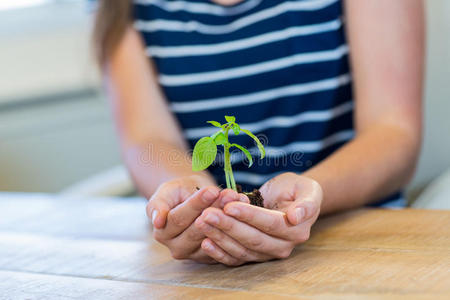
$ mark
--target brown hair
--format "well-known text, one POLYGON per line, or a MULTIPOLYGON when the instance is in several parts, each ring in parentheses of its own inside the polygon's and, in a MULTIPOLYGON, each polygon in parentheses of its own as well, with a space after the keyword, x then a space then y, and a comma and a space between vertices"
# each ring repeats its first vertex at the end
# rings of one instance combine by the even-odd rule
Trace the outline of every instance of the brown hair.
POLYGON ((93 34, 93 44, 96 58, 100 66, 104 65, 109 57, 115 49, 123 36, 132 19, 131 15, 132 11, 131 0, 97 0, 98 4, 93 34))

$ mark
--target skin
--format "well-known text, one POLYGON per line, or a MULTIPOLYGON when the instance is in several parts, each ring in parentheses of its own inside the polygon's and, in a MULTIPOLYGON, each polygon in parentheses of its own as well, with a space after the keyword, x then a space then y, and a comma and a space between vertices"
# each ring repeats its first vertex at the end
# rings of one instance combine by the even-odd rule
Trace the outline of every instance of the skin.
MULTIPOLYGON (((227 189, 219 191, 211 175, 206 172, 193 174, 185 140, 157 84, 155 68, 145 55, 143 43, 136 32, 130 28, 105 66, 105 83, 112 105, 120 137, 124 160, 141 193, 150 198, 146 211, 153 224, 155 239, 167 246, 175 259, 190 259, 205 263, 219 263, 235 266, 254 261, 258 262, 288 257, 295 246, 307 240, 311 227, 320 215, 345 210, 366 204, 396 191, 406 184, 413 174, 420 147, 422 126, 421 107, 424 42, 423 4, 421 0, 345 0, 345 8, 347 32, 349 41, 355 93, 355 123, 356 137, 329 157, 303 174, 284 173, 265 183, 260 190, 265 199, 264 208, 250 206, 246 197, 227 189)), ((230 5, 240 2, 221 0, 217 4, 230 5)))
POLYGON ((247 262, 261 262, 273 259, 288 258, 295 246, 308 240, 311 227, 318 218, 322 197, 322 190, 319 184, 309 178, 292 173, 284 173, 265 183, 260 189, 261 193, 265 199, 264 208, 256 207, 246 203, 238 202, 231 202, 226 204, 223 210, 211 207, 206 209, 195 222, 195 226, 207 236, 201 244, 202 249, 211 257, 223 264, 230 266, 237 266, 247 262))
POLYGON ((177 259, 189 259, 204 263, 215 263, 216 261, 206 254, 200 246, 202 241, 207 237, 201 231, 197 229, 194 222, 205 209, 209 208, 213 208, 221 211, 227 203, 241 203, 249 205, 249 200, 245 195, 239 194, 232 190, 221 191, 217 186, 208 185, 200 176, 193 175, 189 177, 183 177, 166 182, 161 185, 150 199, 147 208, 147 216, 151 218, 154 227, 153 232, 153 236, 156 240, 169 248, 173 257, 177 259), (197 190, 197 186, 205 186, 197 190))

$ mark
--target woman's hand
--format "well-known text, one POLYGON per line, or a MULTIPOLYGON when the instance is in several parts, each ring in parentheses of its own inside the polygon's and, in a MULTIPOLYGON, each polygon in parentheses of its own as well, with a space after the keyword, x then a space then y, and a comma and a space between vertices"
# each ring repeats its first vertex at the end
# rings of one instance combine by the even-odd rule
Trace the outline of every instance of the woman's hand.
POLYGON ((205 253, 215 260, 226 265, 235 266, 248 262, 260 262, 280 258, 285 258, 289 256, 295 246, 309 239, 311 227, 318 218, 322 199, 322 190, 319 184, 310 178, 292 173, 284 173, 272 179, 263 185, 260 190, 264 198, 264 208, 257 207, 246 203, 233 202, 226 204, 223 211, 216 208, 207 208, 194 224, 208 237, 202 241, 201 246, 205 253))
POLYGON ((203 233, 196 228, 193 223, 203 210, 211 206, 223 208, 226 203, 240 200, 249 201, 242 195, 240 195, 233 191, 229 190, 219 198, 220 190, 213 181, 206 177, 194 175, 173 180, 165 183, 161 185, 150 199, 147 206, 147 215, 152 221, 154 228, 153 235, 156 240, 168 247, 172 255, 176 259, 191 259, 198 262, 207 263, 215 263, 214 259, 205 254, 200 247, 202 241, 205 237, 203 233))

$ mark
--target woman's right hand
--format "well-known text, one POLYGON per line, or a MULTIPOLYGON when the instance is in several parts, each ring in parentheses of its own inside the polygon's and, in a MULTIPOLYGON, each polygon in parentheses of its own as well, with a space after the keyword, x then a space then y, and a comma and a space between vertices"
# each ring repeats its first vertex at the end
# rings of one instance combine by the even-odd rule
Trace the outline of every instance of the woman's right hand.
POLYGON ((248 202, 248 197, 228 189, 226 193, 220 193, 220 190, 210 178, 198 175, 183 177, 161 184, 157 190, 150 199, 147 206, 147 215, 152 220, 153 228, 153 238, 168 247, 174 259, 189 259, 203 263, 217 263, 202 251, 201 244, 205 235, 195 227, 194 223, 197 218, 202 214, 203 210, 211 206, 221 208, 231 201, 239 201, 248 202))

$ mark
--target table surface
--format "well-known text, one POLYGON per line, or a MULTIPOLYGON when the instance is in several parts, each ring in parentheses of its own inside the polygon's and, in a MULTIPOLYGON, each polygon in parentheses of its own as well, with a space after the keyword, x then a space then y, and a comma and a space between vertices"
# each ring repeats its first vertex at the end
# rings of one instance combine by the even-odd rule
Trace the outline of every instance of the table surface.
POLYGON ((275 299, 450 299, 450 211, 361 209, 321 219, 315 226, 310 240, 297 248, 288 259, 232 268, 219 265, 202 265, 187 261, 174 261, 166 249, 151 239, 151 230, 145 214, 145 201, 141 199, 70 199, 47 195, 0 193, 0 299, 245 299, 249 298, 275 299))

